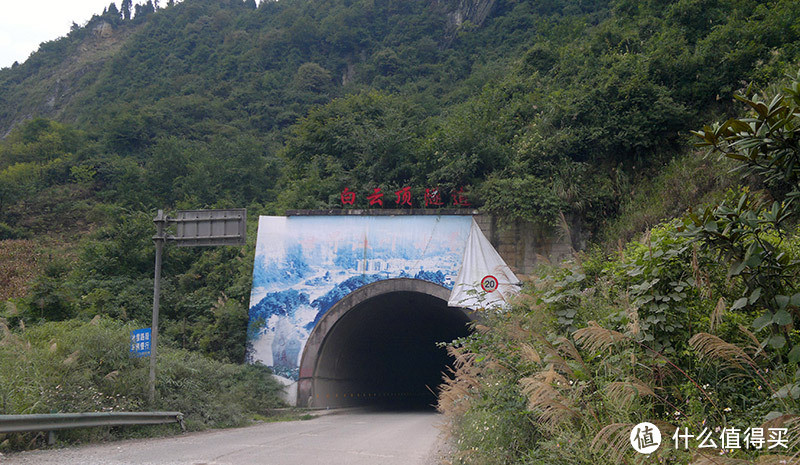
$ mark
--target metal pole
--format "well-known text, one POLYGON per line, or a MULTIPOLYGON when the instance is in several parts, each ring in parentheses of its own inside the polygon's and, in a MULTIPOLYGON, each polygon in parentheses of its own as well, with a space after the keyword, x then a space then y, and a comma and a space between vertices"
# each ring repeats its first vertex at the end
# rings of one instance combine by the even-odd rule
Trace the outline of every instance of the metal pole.
POLYGON ((160 299, 160 281, 162 262, 162 255, 164 244, 166 239, 164 231, 167 220, 162 210, 158 210, 158 214, 154 220, 157 230, 157 234, 153 238, 156 250, 155 257, 155 270, 154 285, 153 308, 151 330, 149 388, 149 399, 151 406, 155 404, 155 385, 156 365, 159 309, 160 299))

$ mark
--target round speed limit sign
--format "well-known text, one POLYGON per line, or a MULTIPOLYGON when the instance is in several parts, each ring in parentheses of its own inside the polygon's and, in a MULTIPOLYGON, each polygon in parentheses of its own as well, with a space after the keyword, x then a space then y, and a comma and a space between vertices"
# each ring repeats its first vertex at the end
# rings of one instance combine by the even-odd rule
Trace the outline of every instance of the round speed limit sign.
POLYGON ((485 292, 489 293, 493 292, 497 290, 499 284, 497 278, 491 275, 486 275, 488 276, 483 277, 481 281, 481 287, 485 292))

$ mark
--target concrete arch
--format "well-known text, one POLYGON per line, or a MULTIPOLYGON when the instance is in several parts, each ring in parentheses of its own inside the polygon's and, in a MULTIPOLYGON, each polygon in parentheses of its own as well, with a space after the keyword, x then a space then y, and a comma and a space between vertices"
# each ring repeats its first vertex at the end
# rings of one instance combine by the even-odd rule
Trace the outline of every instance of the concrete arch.
MULTIPOLYGON (((378 281, 355 290, 336 303, 318 322, 309 336, 302 353, 297 388, 297 403, 301 406, 341 406, 357 404, 362 395, 387 397, 402 394, 394 392, 355 392, 372 390, 348 378, 353 374, 347 372, 338 379, 337 373, 362 369, 368 371, 369 367, 357 368, 358 362, 352 362, 350 367, 341 367, 342 351, 350 350, 349 354, 372 351, 338 346, 356 343, 372 330, 376 332, 386 332, 387 325, 396 325, 399 332, 406 331, 406 338, 423 337, 416 333, 426 333, 429 340, 434 334, 443 338, 457 337, 468 333, 467 323, 475 318, 471 311, 446 306, 451 290, 437 284, 416 279, 399 278, 378 281), (412 319, 422 320, 418 329, 405 324, 412 319), (435 333, 438 327, 442 327, 439 333, 435 333)), ((428 346, 427 338, 423 344, 416 341, 405 341, 405 351, 414 344, 428 346)))

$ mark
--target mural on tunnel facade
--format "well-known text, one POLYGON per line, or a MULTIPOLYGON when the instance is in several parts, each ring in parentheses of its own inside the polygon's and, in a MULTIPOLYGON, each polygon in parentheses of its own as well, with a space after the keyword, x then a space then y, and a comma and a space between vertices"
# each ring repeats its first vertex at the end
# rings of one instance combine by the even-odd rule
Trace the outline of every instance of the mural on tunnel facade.
POLYGON ((248 339, 248 359, 252 362, 259 361, 272 368, 275 374, 288 380, 297 381, 303 348, 313 328, 331 307, 352 291, 375 281, 398 278, 411 278, 432 282, 452 290, 457 280, 474 222, 471 216, 317 216, 261 217, 259 223, 249 314, 248 339))

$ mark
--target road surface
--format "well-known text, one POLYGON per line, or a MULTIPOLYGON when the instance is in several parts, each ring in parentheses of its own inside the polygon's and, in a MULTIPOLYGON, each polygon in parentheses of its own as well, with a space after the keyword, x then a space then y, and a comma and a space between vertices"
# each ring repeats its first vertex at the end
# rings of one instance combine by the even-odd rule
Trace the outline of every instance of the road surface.
POLYGON ((364 464, 431 465, 439 463, 444 450, 443 433, 436 427, 442 422, 440 414, 426 411, 402 412, 378 412, 353 411, 322 416, 304 421, 265 423, 244 428, 198 432, 167 438, 130 440, 62 449, 25 452, 0 456, 0 465, 20 465, 24 464, 139 465, 243 465, 252 464, 309 465, 364 464))

